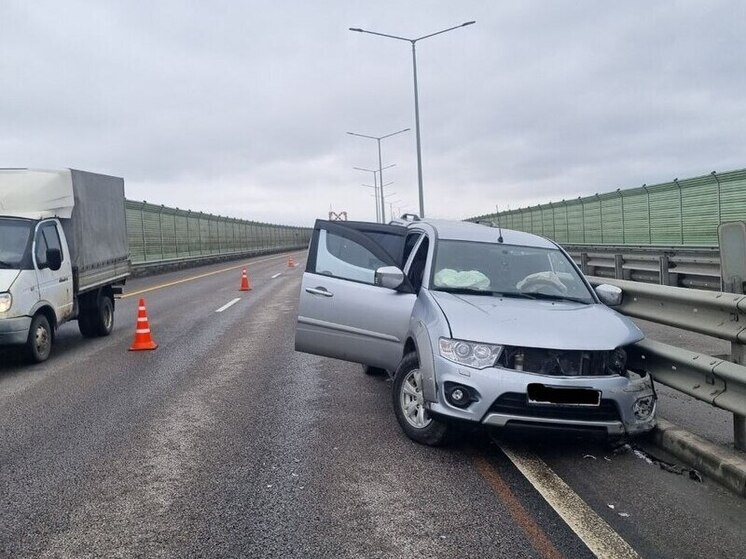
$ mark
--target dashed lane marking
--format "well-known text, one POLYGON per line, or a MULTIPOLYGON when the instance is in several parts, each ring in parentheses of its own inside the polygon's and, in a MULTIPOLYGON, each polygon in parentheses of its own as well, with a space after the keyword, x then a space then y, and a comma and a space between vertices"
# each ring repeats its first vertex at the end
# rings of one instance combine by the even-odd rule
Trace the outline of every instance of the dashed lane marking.
POLYGON ((281 275, 282 275, 282 272, 276 274, 272 276, 271 275, 271 279, 275 279, 281 275))
POLYGON ((597 557, 612 559, 631 559, 640 557, 633 548, 604 520, 544 462, 531 452, 514 448, 500 441, 497 445, 515 466, 586 545, 597 557))
POLYGON ((241 300, 240 298, 234 298, 234 299, 219 308, 214 312, 219 313, 220 313, 224 311, 232 306, 241 300))
MULTIPOLYGON (((243 268, 247 266, 246 262, 238 265, 221 269, 215 271, 197 275, 158 285, 133 292, 127 293, 119 297, 122 299, 136 296, 153 291, 192 281, 203 278, 233 270, 243 268)), ((272 257, 251 261, 248 264, 253 265, 286 257, 286 255, 280 255, 278 256, 272 257)))

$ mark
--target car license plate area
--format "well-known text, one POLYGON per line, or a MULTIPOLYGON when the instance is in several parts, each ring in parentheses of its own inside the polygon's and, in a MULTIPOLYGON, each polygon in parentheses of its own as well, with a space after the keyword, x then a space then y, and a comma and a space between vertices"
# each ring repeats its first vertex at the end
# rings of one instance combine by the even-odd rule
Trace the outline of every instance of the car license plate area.
POLYGON ((536 383, 528 384, 527 391, 528 403, 535 405, 549 405, 580 406, 599 407, 601 402, 601 392, 597 390, 573 388, 563 388, 551 387, 536 383))

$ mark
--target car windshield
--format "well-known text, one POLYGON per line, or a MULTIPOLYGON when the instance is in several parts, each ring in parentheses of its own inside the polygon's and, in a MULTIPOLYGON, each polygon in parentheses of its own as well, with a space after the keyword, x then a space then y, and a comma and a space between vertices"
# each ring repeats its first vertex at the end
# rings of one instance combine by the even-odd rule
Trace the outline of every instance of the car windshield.
POLYGON ((560 250, 479 242, 454 240, 440 240, 437 245, 431 281, 431 289, 459 293, 540 299, 570 300, 588 304, 594 302, 592 295, 573 265, 560 250))
POLYGON ((0 269, 6 268, 15 269, 23 268, 24 259, 26 260, 29 243, 33 229, 33 222, 28 220, 5 218, 0 218, 0 269))

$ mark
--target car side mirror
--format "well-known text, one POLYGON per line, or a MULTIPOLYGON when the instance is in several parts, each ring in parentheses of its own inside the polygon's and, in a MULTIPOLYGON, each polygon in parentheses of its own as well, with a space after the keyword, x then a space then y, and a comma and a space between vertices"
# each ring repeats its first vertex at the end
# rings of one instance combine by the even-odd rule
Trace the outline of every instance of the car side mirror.
POLYGON ((622 303, 623 295, 622 289, 616 286, 606 284, 602 284, 595 287, 595 291, 601 302, 608 306, 617 306, 622 303))
POLYGON ((398 268, 394 266, 387 266, 376 269, 374 279, 374 285, 390 289, 397 289, 404 283, 404 273, 398 268))
POLYGON ((46 259, 48 268, 53 271, 56 271, 60 269, 62 260, 61 252, 59 249, 51 248, 46 250, 46 259))

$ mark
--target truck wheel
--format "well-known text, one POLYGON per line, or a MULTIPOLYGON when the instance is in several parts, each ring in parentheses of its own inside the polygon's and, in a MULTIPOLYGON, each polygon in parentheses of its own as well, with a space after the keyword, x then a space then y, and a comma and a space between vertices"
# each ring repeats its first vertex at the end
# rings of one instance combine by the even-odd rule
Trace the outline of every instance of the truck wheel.
POLYGON ((111 332, 113 328, 113 318, 114 308, 111 298, 107 296, 100 296, 95 307, 80 314, 78 318, 78 324, 81 334, 85 337, 93 337, 108 336, 111 332))
POLYGON ((26 347, 28 356, 31 361, 35 363, 39 363, 47 360, 51 352, 52 340, 52 331, 48 319, 42 314, 38 314, 33 318, 29 332, 26 347))
POLYGON ((100 297, 96 315, 96 328, 98 336, 107 336, 112 332, 114 323, 114 307, 112 299, 107 296, 100 297))
POLYGON ((398 368, 394 379, 392 395, 394 411, 397 419, 402 429, 408 437, 418 443, 430 446, 440 446, 448 443, 449 429, 448 424, 431 416, 424 405, 424 398, 422 390, 422 374, 419 368, 418 356, 414 353, 405 355, 398 368))

